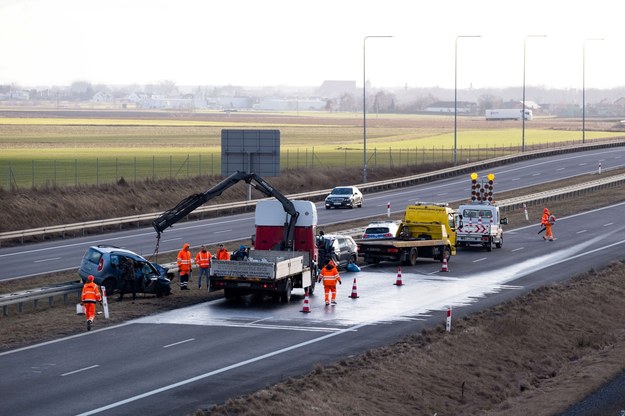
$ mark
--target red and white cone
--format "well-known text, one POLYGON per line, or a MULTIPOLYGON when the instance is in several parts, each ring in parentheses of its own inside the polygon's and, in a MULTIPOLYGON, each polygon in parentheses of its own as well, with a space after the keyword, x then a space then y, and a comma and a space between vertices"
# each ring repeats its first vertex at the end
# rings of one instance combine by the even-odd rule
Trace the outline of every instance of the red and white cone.
POLYGON ((353 299, 357 298, 359 297, 357 293, 356 277, 354 277, 352 291, 350 296, 349 297, 353 299))
POLYGON ((403 284, 402 280, 401 267, 398 268, 398 269, 398 270, 396 282, 394 284, 398 286, 404 285, 403 284))
POLYGON ((441 272, 447 272, 449 271, 447 261, 447 257, 445 256, 444 255, 442 265, 441 272))
POLYGON ((307 313, 310 313, 311 311, 309 301, 308 289, 307 291, 306 289, 305 294, 303 309, 299 312, 307 313))

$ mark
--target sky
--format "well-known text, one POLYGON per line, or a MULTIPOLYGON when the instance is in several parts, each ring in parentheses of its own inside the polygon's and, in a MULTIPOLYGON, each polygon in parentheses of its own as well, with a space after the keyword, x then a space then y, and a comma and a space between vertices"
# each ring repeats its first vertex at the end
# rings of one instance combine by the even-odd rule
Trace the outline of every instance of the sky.
POLYGON ((319 86, 324 80, 350 80, 361 88, 365 79, 371 86, 393 88, 437 87, 446 88, 504 88, 526 86, 581 89, 585 80, 585 88, 613 88, 625 85, 622 20, 625 4, 615 0, 531 0, 517 1, 487 0, 384 0, 318 0, 314 1, 282 0, 0 0, 0 84, 13 84, 25 87, 69 85, 77 81, 112 85, 149 84, 171 81, 180 86, 319 86))

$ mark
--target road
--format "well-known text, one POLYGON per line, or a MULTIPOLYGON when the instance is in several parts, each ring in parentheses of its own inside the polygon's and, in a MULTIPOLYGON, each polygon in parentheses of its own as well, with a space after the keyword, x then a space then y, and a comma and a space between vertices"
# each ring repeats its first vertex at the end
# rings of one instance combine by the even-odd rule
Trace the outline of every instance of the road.
MULTIPOLYGON (((145 256, 153 255, 156 244, 156 233, 151 227, 96 236, 58 240, 23 246, 9 247, 0 249, 1 280, 34 276, 46 273, 77 268, 86 249, 93 244, 110 244, 129 249, 145 256)), ((496 175, 494 194, 563 179, 596 172, 600 162, 603 170, 625 166, 625 147, 616 147, 554 156, 530 160, 496 168, 486 172, 477 172, 482 176, 492 172, 496 175)), ((420 185, 367 195, 362 209, 326 210, 321 203, 317 205, 320 226, 387 214, 387 203, 391 204, 391 214, 400 215, 406 205, 419 201, 456 201, 469 197, 470 178, 464 176, 420 185)), ((160 253, 178 251, 186 241, 193 246, 204 244, 212 245, 249 238, 253 231, 253 214, 247 213, 199 221, 181 222, 164 232, 160 244, 160 253)))
POLYGON ((319 294, 310 298, 311 313, 301 313, 304 292, 296 290, 290 305, 246 298, 240 302, 219 300, 140 319, 117 326, 0 354, 0 392, 11 399, 0 401, 0 414, 23 415, 37 414, 56 415, 79 414, 145 414, 158 415, 187 414, 235 396, 252 392, 266 385, 311 371, 319 363, 329 363, 394 341, 404 335, 444 321, 447 306, 453 307, 454 319, 515 297, 536 287, 561 280, 582 271, 607 265, 612 259, 623 257, 625 225, 620 220, 625 202, 591 212, 560 218, 555 229, 556 242, 545 242, 537 234, 538 226, 534 224, 507 231, 503 248, 487 252, 478 248, 462 249, 449 261, 449 272, 442 272, 440 262, 425 260, 401 270, 403 286, 396 286, 398 266, 390 264, 366 267, 359 273, 344 273, 336 307, 325 307, 319 294), (355 283, 359 295, 357 299, 348 298, 355 283), (93 393, 85 400, 85 385, 93 393), (37 394, 24 394, 25 387, 37 394))

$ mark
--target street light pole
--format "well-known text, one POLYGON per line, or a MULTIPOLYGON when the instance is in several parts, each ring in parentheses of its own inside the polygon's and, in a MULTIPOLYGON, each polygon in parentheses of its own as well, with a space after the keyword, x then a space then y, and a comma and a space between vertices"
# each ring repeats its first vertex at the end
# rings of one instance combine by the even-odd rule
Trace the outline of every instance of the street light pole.
POLYGON ((366 40, 369 38, 389 38, 394 37, 391 35, 370 35, 364 37, 363 42, 363 183, 367 183, 367 162, 366 139, 366 114, 367 110, 366 99, 366 40))
POLYGON ((521 151, 524 152, 525 150, 525 112, 526 90, 526 47, 527 39, 531 37, 546 37, 546 35, 527 35, 524 39, 524 45, 523 68, 523 78, 522 101, 522 109, 521 113, 522 123, 522 144, 521 151))
POLYGON ((583 44, 583 53, 582 84, 582 144, 586 143, 585 142, 585 104, 585 83, 586 61, 586 41, 603 40, 603 38, 585 38, 583 44))
POLYGON ((481 35, 458 35, 455 40, 454 74, 454 140, 453 161, 455 166, 457 163, 457 111, 458 113, 457 106, 457 66, 458 68, 457 62, 458 40, 460 38, 481 37, 481 35))

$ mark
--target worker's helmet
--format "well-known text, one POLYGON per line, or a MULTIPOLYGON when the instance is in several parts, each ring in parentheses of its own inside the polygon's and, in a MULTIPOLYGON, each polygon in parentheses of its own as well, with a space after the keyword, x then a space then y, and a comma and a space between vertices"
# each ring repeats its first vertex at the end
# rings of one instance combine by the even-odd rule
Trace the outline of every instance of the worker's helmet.
POLYGON ((93 275, 89 275, 87 279, 90 283, 91 282, 94 281, 94 277, 93 275))
POLYGON ((549 213, 548 207, 547 209, 545 206, 544 211, 544 213, 549 213))
POLYGON ((186 242, 183 246, 183 249, 189 248, 191 246, 187 243, 186 242))

